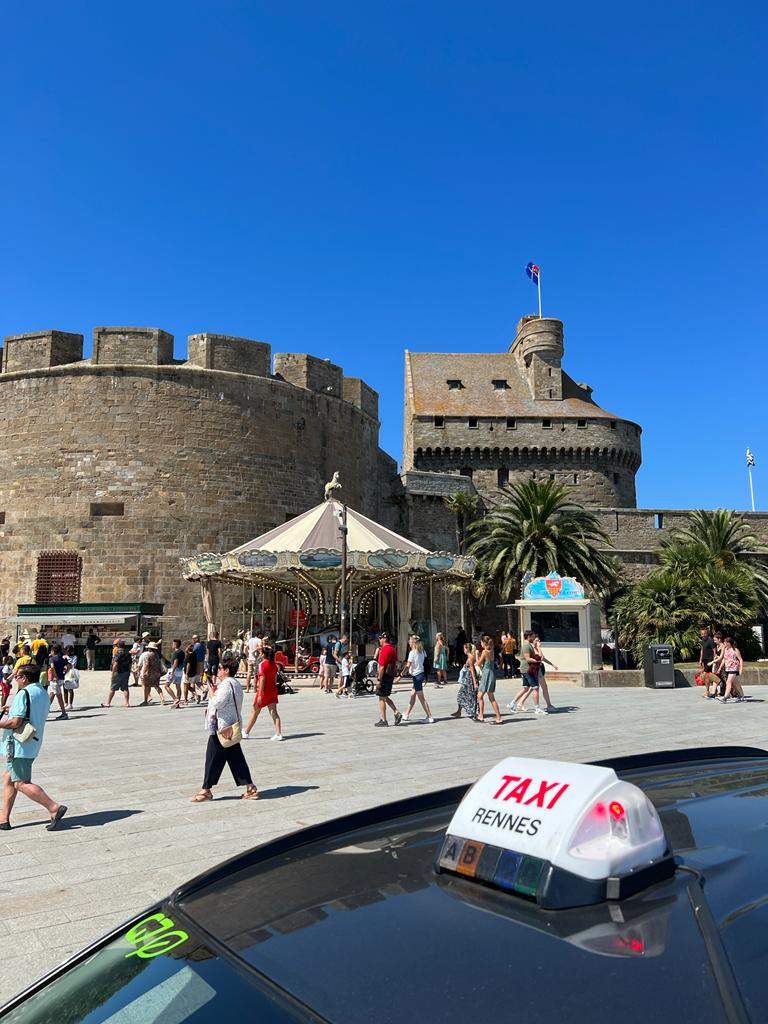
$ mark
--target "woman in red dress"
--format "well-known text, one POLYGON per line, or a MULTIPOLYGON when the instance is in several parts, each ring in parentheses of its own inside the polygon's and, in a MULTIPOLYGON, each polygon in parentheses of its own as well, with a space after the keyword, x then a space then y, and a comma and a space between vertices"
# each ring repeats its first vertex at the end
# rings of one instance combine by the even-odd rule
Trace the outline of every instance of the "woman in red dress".
POLYGON ((275 661, 275 653, 272 647, 262 647, 262 659, 258 667, 257 685, 252 714, 243 733, 243 738, 247 739, 261 711, 264 707, 268 709, 274 724, 275 732, 270 740, 277 741, 282 741, 281 720, 277 710, 278 698, 278 693, 276 681, 278 667, 275 661))

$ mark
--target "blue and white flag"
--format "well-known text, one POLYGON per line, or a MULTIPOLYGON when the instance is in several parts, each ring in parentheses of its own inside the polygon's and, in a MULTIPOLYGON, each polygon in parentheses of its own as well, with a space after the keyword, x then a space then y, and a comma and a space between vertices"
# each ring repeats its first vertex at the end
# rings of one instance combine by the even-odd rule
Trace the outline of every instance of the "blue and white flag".
POLYGON ((526 267, 526 273, 528 277, 532 280, 534 284, 538 285, 539 281, 539 276, 540 270, 539 266, 533 263, 534 262, 529 262, 526 267))

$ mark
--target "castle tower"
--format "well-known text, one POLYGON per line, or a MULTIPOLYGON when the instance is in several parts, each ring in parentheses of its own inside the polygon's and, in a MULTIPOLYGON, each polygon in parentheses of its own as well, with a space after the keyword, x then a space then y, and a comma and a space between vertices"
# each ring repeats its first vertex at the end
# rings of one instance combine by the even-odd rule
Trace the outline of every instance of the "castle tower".
POLYGON ((451 488, 450 476, 469 477, 488 505, 497 504, 513 483, 528 479, 551 479, 572 486, 575 498, 590 507, 636 507, 635 475, 641 463, 640 426, 600 407, 593 399, 591 386, 574 382, 563 369, 564 339, 563 322, 554 318, 522 317, 506 353, 406 353, 404 455, 402 460, 407 485, 437 488, 437 477, 428 482, 422 474, 448 474, 438 490, 451 488))

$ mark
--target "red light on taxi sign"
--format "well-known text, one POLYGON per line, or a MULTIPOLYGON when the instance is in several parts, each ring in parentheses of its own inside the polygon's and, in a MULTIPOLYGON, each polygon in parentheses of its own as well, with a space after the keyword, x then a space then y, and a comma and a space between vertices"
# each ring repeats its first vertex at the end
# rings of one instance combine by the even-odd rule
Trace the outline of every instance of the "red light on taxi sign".
POLYGON ((619 801, 612 801, 609 805, 609 811, 612 817, 617 820, 625 816, 625 808, 619 801))

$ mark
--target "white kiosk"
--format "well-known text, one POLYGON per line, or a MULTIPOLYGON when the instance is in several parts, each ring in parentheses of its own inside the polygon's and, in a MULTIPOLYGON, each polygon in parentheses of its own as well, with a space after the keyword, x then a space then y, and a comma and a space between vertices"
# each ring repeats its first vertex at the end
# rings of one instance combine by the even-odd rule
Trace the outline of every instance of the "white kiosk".
POLYGON ((557 664, 560 673, 576 673, 602 668, 602 649, 599 604, 585 597, 583 586, 571 577, 562 577, 555 571, 546 576, 532 579, 524 586, 522 599, 511 605, 500 606, 518 608, 520 615, 520 638, 524 630, 535 630, 548 657, 557 664))

